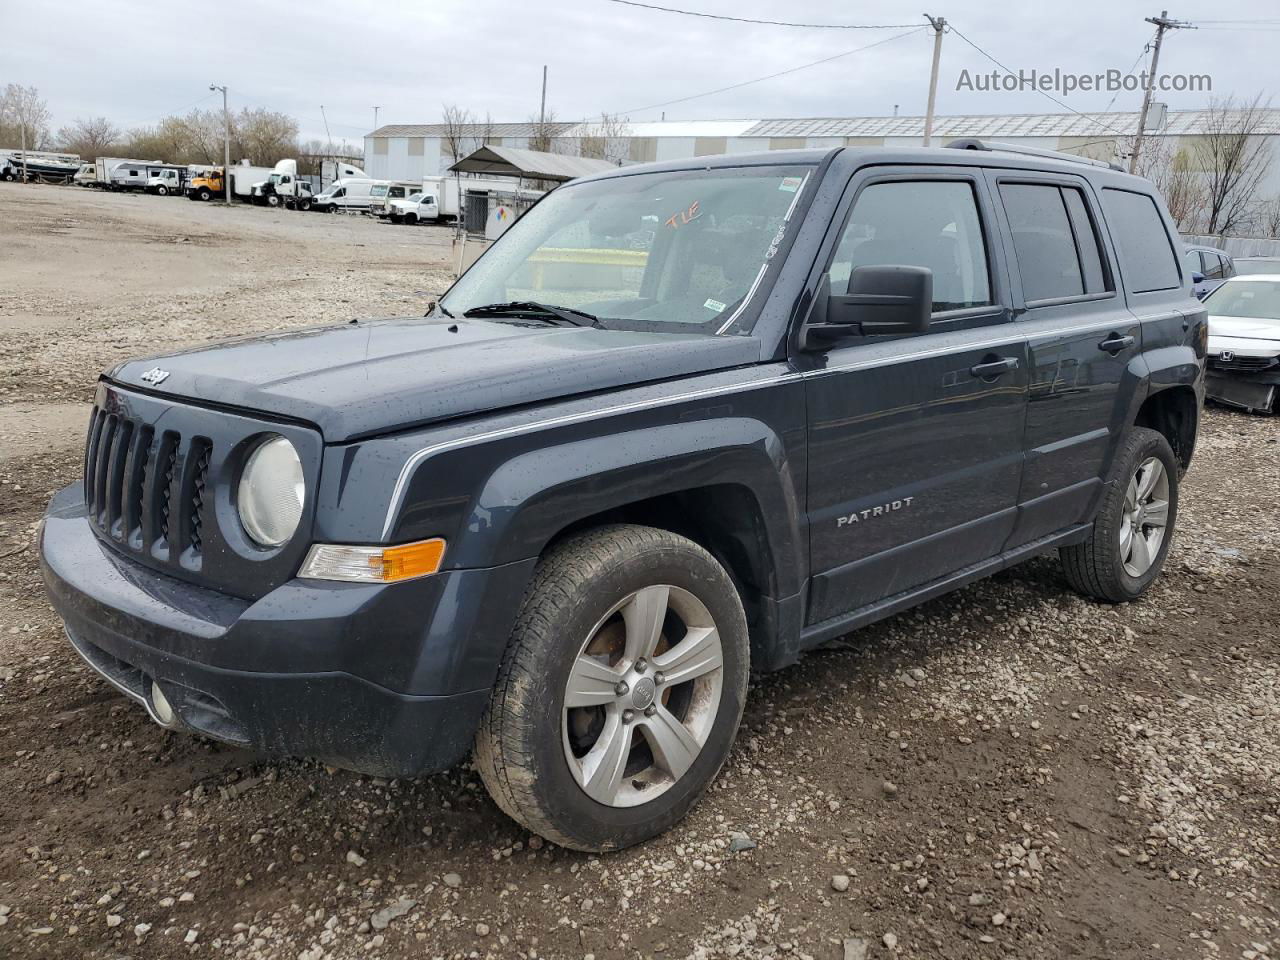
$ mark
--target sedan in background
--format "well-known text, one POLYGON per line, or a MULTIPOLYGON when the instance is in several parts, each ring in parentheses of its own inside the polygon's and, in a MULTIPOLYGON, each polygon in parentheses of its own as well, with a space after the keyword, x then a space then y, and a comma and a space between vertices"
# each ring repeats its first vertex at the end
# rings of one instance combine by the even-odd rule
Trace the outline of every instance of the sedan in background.
POLYGON ((1236 276, 1224 282, 1205 299, 1209 320, 1207 387, 1209 397, 1220 402, 1254 412, 1267 413, 1276 412, 1277 389, 1280 385, 1280 274, 1264 275, 1236 276))
POLYGON ((1280 257, 1269 257, 1259 256, 1255 257, 1235 258, 1233 262, 1238 275, 1280 275, 1280 257))
POLYGON ((1204 246, 1185 246, 1185 255, 1188 270, 1192 277, 1194 295, 1202 300, 1226 280, 1236 275, 1236 270, 1231 257, 1221 249, 1204 246))

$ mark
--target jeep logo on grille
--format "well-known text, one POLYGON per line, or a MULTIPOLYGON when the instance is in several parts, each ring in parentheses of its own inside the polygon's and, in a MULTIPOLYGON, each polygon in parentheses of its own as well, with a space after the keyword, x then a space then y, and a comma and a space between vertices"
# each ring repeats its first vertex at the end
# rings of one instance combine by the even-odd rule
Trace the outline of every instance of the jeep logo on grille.
POLYGON ((158 367, 155 367, 141 374, 139 379, 144 382, 154 385, 159 385, 170 375, 169 372, 158 367))

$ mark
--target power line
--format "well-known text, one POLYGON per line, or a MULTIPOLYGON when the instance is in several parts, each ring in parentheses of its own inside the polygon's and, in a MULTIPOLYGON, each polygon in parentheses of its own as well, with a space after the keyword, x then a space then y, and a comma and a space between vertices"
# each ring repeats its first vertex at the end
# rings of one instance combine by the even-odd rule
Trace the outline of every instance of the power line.
MULTIPOLYGON (((1036 91, 1062 108, 1090 122, 1119 136, 1126 136, 1128 135, 1098 120, 1093 116, 1074 109, 1045 91, 1036 88, 1036 91)), ((949 29, 975 50, 1010 76, 1018 76, 1013 71, 972 41, 953 25, 949 23, 949 29)))
POLYGON ((928 28, 922 25, 900 34, 818 60, 803 64, 775 73, 719 88, 659 103, 656 103, 619 112, 623 117, 629 115, 718 94, 780 77, 837 60, 923 31, 928 28))
POLYGON ((724 21, 753 24, 814 29, 860 30, 889 29, 901 29, 914 26, 914 24, 860 25, 845 24, 809 23, 747 18, 680 9, 629 0, 607 0, 622 5, 675 14, 724 21))
MULTIPOLYGON (((1126 73, 1131 75, 1146 54, 1155 38, 1154 32, 1152 36, 1146 43, 1126 73)), ((1103 113, 1110 113, 1121 92, 1121 88, 1119 87, 1109 102, 1103 113)))

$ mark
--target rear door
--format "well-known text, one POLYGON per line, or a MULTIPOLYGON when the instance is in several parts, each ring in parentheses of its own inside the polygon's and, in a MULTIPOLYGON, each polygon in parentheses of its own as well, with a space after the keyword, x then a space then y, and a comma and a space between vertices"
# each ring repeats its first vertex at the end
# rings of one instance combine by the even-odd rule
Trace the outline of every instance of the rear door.
POLYGON ((989 171, 987 177, 997 202, 1001 229, 1009 250, 1017 324, 1027 338, 1031 373, 1026 426, 1027 457, 1021 480, 1017 524, 1009 546, 1019 546, 1057 532, 1086 518, 1103 482, 1106 465, 1117 436, 1118 413, 1127 366, 1140 350, 1141 326, 1120 295, 1110 247, 1102 230, 1098 201, 1089 182, 1080 176, 989 171))
POLYGON ((842 202, 841 225, 818 269, 825 270, 834 292, 845 292, 853 267, 881 264, 920 265, 934 271, 934 314, 928 333, 901 337, 862 336, 838 341, 825 350, 799 354, 795 360, 806 375, 809 432, 808 509, 812 577, 807 622, 815 624, 935 580, 999 553, 1013 529, 1021 468, 1027 380, 1026 344, 1012 320, 1001 247, 980 168, 921 167, 908 169, 872 168, 855 175, 842 202))

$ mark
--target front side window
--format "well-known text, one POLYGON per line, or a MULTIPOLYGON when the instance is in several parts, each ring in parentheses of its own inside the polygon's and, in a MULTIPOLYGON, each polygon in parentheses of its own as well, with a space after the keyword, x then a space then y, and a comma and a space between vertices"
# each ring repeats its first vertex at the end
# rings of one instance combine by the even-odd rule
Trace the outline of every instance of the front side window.
POLYGON ((810 166, 772 165, 647 173, 571 184, 553 191, 512 226, 442 299, 442 306, 455 316, 485 305, 528 301, 576 309, 594 315, 606 327, 676 333, 712 333, 748 329, 753 322, 747 308, 775 265, 781 266, 780 246, 788 239, 788 224, 809 179, 810 166))
POLYGON ((1104 205, 1114 241, 1120 256, 1128 288, 1133 294, 1178 288, 1181 284, 1174 248, 1154 199, 1148 195, 1115 188, 1104 188, 1102 192, 1104 205))
POLYGON ((992 303, 986 248, 972 185, 966 181, 896 181, 871 184, 860 192, 829 270, 832 292, 843 294, 847 290, 851 273, 856 267, 878 265, 907 265, 928 267, 933 273, 933 313, 986 305, 992 303))

